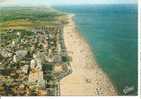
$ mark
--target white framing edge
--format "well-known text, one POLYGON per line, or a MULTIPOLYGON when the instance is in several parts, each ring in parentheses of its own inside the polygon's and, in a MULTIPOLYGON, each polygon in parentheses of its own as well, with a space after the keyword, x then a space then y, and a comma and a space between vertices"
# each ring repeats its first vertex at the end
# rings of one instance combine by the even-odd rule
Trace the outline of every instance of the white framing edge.
MULTIPOLYGON (((141 80, 141 40, 140 39, 141 39, 141 0, 138 0, 138 4, 137 5, 138 5, 138 96, 132 97, 134 99, 136 97, 136 99, 141 99, 140 97, 141 97, 141 81, 140 80, 141 80)), ((119 97, 119 96, 115 96, 115 98, 119 99, 118 98, 125 98, 126 97, 126 98, 129 98, 128 96, 123 96, 123 97, 122 96, 119 97)), ((43 98, 44 99, 44 98, 47 98, 47 97, 36 97, 40 99, 43 98)), ((0 99, 4 99, 5 98, 6 99, 6 97, 2 97, 0 96, 0 99)), ((21 99, 24 98, 25 99, 26 97, 17 97, 17 98, 21 98, 21 99)), ((114 97, 107 97, 107 99, 109 98, 114 98, 114 97)), ((27 97, 28 98, 32 99, 33 97, 27 97)), ((9 99, 10 97, 7 97, 7 99, 9 99)), ((58 97, 54 97, 55 98, 57 99, 58 97)), ((66 98, 66 97, 63 97, 63 98, 66 98)), ((96 97, 93 97, 93 98, 96 98, 96 97)), ((103 98, 106 98, 106 97, 103 97, 103 98)), ((102 99, 102 97, 100 97, 102 99)), ((71 98, 71 97, 68 97, 71 98)), ((51 99, 51 97, 50 98, 51 99)), ((81 97, 81 98, 83 98, 81 97)), ((12 98, 13 98, 13 97, 12 98)), ((16 97, 15 98, 16 98, 16 97)), ((34 97, 35 98, 35 97, 34 97)), ((49 97, 48 97, 49 98, 49 97)), ((53 97, 52 98, 53 98, 53 97)), ((74 98, 74 97, 73 97, 74 98)), ((78 97, 77 97, 78 98, 78 97)), ((79 97, 80 98, 80 97, 79 97)), ((88 97, 87 97, 88 98, 88 97)), ((90 98, 90 97, 89 97, 90 98)), ((91 97, 92 98, 92 97, 91 97)), ((98 98, 98 97, 97 97, 98 98)), ((131 97, 130 98, 131 98, 131 97)))
POLYGON ((141 45, 140 47, 141 43, 141 39, 140 41, 141 37, 141 0, 138 0, 138 97, 140 97, 141 95, 141 88, 140 90, 141 84, 140 82, 141 78, 140 80, 141 76, 140 78, 141 74, 141 55, 140 50, 141 52, 141 45))

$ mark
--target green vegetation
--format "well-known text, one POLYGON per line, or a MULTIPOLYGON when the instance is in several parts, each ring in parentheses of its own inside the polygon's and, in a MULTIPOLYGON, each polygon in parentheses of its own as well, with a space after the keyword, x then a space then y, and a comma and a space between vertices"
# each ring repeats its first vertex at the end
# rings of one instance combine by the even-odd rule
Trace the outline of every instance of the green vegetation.
POLYGON ((50 8, 32 7, 3 7, 5 8, 0 8, 0 14, 1 12, 0 17, 0 31, 4 31, 8 29, 8 28, 17 29, 30 29, 36 26, 43 26, 53 24, 59 22, 57 21, 61 21, 65 23, 65 14, 61 12, 59 12, 55 10, 50 8))

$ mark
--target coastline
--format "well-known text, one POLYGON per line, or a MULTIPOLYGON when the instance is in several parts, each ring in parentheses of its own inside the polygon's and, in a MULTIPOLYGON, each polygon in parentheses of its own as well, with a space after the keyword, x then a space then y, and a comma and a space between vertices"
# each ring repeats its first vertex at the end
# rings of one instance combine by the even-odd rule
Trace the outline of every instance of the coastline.
POLYGON ((113 96, 117 95, 117 92, 114 87, 107 75, 105 74, 97 64, 90 48, 86 41, 76 29, 74 20, 73 19, 74 15, 68 15, 68 24, 64 26, 64 41, 66 46, 67 52, 68 50, 68 55, 72 57, 72 62, 70 63, 72 68, 73 73, 69 75, 60 81, 60 90, 61 96, 74 96, 72 95, 79 96, 113 96))

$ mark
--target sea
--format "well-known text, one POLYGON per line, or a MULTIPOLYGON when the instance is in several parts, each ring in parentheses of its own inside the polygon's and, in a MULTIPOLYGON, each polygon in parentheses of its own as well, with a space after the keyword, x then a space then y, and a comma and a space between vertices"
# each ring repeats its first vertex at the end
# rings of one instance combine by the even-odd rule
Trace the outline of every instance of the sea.
POLYGON ((119 4, 115 5, 67 5, 55 6, 55 8, 61 11, 74 14, 75 15, 74 19, 76 23, 76 27, 78 31, 80 31, 81 35, 87 40, 96 59, 97 63, 108 76, 117 90, 119 95, 137 95, 138 93, 138 60, 137 54, 138 50, 138 46, 137 17, 137 5, 133 5, 131 4, 129 5, 125 4, 117 5, 119 4))

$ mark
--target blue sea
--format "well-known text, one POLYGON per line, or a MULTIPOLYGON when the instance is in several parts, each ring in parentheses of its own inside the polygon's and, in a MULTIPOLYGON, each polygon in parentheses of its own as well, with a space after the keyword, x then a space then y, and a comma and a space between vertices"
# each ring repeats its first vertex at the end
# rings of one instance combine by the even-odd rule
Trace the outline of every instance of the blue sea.
POLYGON ((62 11, 75 14, 74 20, 75 20, 77 27, 77 28, 81 33, 83 37, 87 40, 99 65, 103 70, 109 77, 113 83, 113 84, 117 89, 119 93, 119 95, 137 95, 138 80, 137 63, 137 38, 138 40, 137 33, 137 5, 72 5, 68 6, 58 6, 54 7, 62 11))

